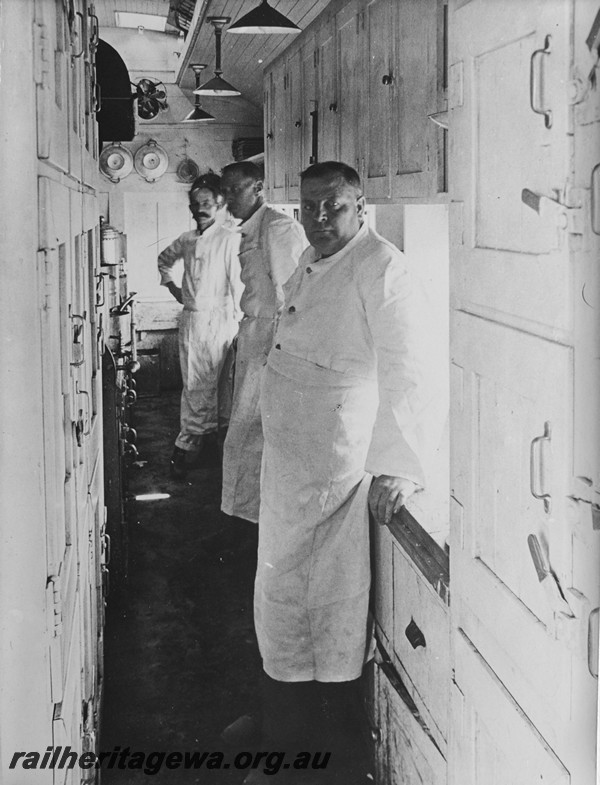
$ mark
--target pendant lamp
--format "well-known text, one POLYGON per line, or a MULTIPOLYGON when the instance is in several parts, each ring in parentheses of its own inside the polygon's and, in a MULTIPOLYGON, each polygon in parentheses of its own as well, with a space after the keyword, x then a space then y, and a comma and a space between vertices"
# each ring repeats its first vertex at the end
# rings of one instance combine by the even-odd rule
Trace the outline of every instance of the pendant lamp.
POLYGON ((238 96, 242 93, 221 77, 222 72, 221 65, 221 37, 223 27, 230 21, 230 17, 208 17, 208 21, 212 23, 215 29, 216 51, 215 76, 203 85, 196 88, 193 92, 197 95, 211 95, 220 97, 227 96, 238 96))
POLYGON ((255 8, 234 23, 228 28, 228 32, 240 34, 297 34, 301 32, 301 29, 278 11, 270 6, 267 0, 262 0, 259 6, 255 8))
MULTIPOLYGON (((194 122, 203 121, 205 122, 214 120, 215 118, 204 110, 202 109, 199 96, 196 94, 194 109, 184 118, 182 122, 194 122)), ((196 88, 200 86, 201 72, 208 66, 205 64, 190 64, 190 68, 194 71, 196 83, 196 88)))

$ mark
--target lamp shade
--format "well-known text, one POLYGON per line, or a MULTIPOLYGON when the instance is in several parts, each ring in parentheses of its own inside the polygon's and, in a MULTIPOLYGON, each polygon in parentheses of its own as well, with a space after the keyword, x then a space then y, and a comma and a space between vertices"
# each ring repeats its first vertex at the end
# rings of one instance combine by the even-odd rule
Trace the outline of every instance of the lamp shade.
POLYGON ((216 119, 207 112, 198 104, 193 107, 193 110, 180 122, 186 122, 209 121, 216 119))
POLYGON ((225 24, 229 23, 230 17, 208 17, 208 21, 213 25, 215 32, 215 46, 216 50, 215 61, 215 77, 202 85, 197 85, 194 94, 199 95, 210 95, 219 97, 228 96, 238 96, 242 93, 222 78, 221 57, 221 42, 222 30, 225 24))
POLYGON ((278 11, 269 5, 268 0, 263 0, 258 6, 230 25, 227 32, 241 34, 297 34, 301 32, 301 29, 278 11))
POLYGON ((242 94, 233 86, 221 77, 216 71, 215 76, 192 92, 196 95, 232 96, 238 96, 242 94))
POLYGON ((190 68, 194 71, 195 77, 196 88, 193 92, 196 94, 194 108, 181 122, 205 122, 214 120, 215 118, 204 110, 202 109, 199 96, 196 93, 200 85, 201 73, 206 68, 206 64, 199 64, 195 63, 190 65, 190 68))

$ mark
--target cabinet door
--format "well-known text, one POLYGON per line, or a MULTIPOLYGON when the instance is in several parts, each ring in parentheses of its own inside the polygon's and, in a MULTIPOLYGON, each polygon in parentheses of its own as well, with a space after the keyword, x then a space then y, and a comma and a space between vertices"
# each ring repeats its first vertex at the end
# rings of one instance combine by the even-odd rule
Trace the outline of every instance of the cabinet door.
POLYGON ((338 108, 335 37, 333 25, 328 24, 321 31, 318 51, 319 89, 318 101, 320 126, 319 151, 319 161, 338 160, 338 108))
POLYGON ((442 132, 427 116, 437 110, 438 57, 437 36, 437 0, 405 0, 394 5, 394 28, 397 42, 392 86, 393 96, 393 119, 391 133, 392 197, 429 197, 437 193, 438 137, 442 132))
POLYGON ((267 165, 268 169, 267 174, 270 196, 270 200, 274 202, 286 202, 286 134, 288 130, 287 125, 286 100, 286 79, 285 62, 281 62, 274 67, 267 76, 269 97, 267 104, 268 111, 267 120, 267 165))
POLYGON ((289 99, 288 156, 288 181, 287 196, 288 200, 298 200, 300 193, 300 179, 299 175, 303 167, 302 144, 303 140, 302 95, 302 50, 298 48, 290 57, 288 61, 287 91, 289 99))
POLYGON ((61 0, 52 0, 45 2, 38 0, 35 9, 34 40, 36 64, 36 76, 37 158, 47 160, 63 171, 69 171, 69 78, 71 54, 71 33, 61 0))
POLYGON ((362 75, 364 67, 364 35, 362 31, 362 17, 357 0, 353 0, 336 14, 337 60, 338 82, 338 113, 340 131, 339 144, 340 160, 348 164, 361 173, 362 146, 359 131, 359 117, 362 128, 362 113, 360 109, 363 100, 362 89, 362 75))
POLYGON ((308 37, 303 44, 301 57, 302 61, 302 169, 317 161, 318 129, 318 119, 316 85, 316 53, 314 37, 308 37))
POLYGON ((599 541, 573 504, 578 481, 573 472, 574 443, 590 436, 574 434, 574 358, 581 349, 572 315, 580 308, 571 276, 592 229, 576 225, 575 211, 559 206, 557 199, 573 199, 567 188, 578 177, 573 167, 573 111, 564 89, 571 75, 573 2, 510 3, 510 11, 492 0, 473 0, 450 4, 450 73, 449 77, 451 221, 451 345, 453 390, 451 475, 452 499, 451 569, 455 683, 464 708, 464 729, 459 731, 459 716, 451 717, 458 730, 450 749, 451 783, 464 785, 544 780, 584 785, 594 780, 596 683, 588 669, 587 640, 590 612, 597 603, 597 586, 590 590, 583 581, 600 557, 599 541), (576 547, 577 531, 589 527, 587 551, 576 547), (527 719, 516 748, 514 731, 527 719))
POLYGON ((390 196, 390 131, 392 116, 393 83, 394 75, 394 40, 392 24, 392 3, 388 0, 371 0, 366 4, 364 21, 366 38, 366 94, 364 104, 363 122, 365 169, 364 174, 364 189, 366 197, 381 198, 390 196))

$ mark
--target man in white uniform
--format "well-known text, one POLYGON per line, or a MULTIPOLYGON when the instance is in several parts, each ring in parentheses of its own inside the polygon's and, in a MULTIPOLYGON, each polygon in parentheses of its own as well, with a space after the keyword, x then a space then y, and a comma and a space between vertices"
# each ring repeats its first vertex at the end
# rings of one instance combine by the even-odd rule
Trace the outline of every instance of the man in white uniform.
POLYGON ((225 167, 222 172, 222 189, 230 213, 240 221, 241 242, 240 249, 241 280, 245 287, 241 300, 241 308, 244 314, 239 331, 234 376, 234 388, 230 422, 223 450, 223 483, 222 510, 227 514, 256 523, 258 519, 260 471, 263 439, 259 407, 260 380, 273 339, 274 327, 283 304, 283 286, 295 269, 306 240, 301 226, 293 218, 267 205, 264 200, 262 176, 258 167, 250 162, 238 162, 225 167))
MULTIPOLYGON (((309 729, 317 729, 316 749, 337 751, 337 782, 347 785, 363 782, 350 757, 358 744, 356 713, 358 682, 370 645, 367 621, 370 583, 368 503, 376 520, 383 525, 425 481, 424 466, 437 445, 445 415, 445 406, 427 350, 427 318, 419 289, 409 273, 403 254, 364 223, 365 203, 358 174, 343 163, 327 162, 311 166, 301 175, 301 220, 311 246, 303 253, 296 271, 285 287, 285 303, 263 379, 261 397, 264 439, 257 574, 255 588, 255 625, 265 673, 263 692, 263 748, 301 749, 309 729)), ((246 783, 260 783, 260 774, 252 772, 246 783)))
POLYGON ((208 173, 196 179, 190 189, 189 206, 198 229, 186 232, 160 253, 157 261, 162 283, 183 306, 179 330, 179 349, 183 388, 181 399, 180 430, 171 460, 171 474, 181 479, 186 473, 186 456, 199 451, 209 434, 216 434, 218 426, 217 386, 219 373, 226 353, 236 333, 241 315, 239 303, 243 287, 240 278, 238 254, 239 248, 239 235, 216 219, 225 205, 218 175, 208 173), (183 275, 181 288, 175 283, 174 266, 183 261, 183 275))

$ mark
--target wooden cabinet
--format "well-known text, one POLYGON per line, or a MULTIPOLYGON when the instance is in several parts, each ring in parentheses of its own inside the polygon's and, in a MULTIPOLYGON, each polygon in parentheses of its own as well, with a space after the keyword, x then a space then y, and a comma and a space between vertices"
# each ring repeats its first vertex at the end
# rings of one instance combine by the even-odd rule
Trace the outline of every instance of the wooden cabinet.
POLYGON ((585 39, 594 28, 595 11, 588 2, 548 3, 539 0, 517 5, 508 17, 493 1, 450 4, 451 46, 449 76, 451 223, 452 360, 451 465, 452 642, 455 677, 452 717, 465 723, 450 742, 452 785, 485 785, 492 765, 500 770, 497 781, 521 783, 539 781, 585 785, 595 780, 597 695, 594 611, 600 601, 597 577, 600 539, 587 510, 598 497, 598 446, 590 406, 598 407, 598 388, 588 371, 579 376, 577 366, 597 367, 598 328, 588 321, 588 292, 598 293, 597 265, 592 273, 587 253, 598 255, 598 244, 583 187, 587 190, 600 150, 597 126, 590 135, 587 126, 600 98, 592 88, 580 102, 587 105, 588 121, 580 127, 564 86, 573 78, 573 62, 589 60, 585 39), (585 401, 586 418, 575 428, 576 401, 585 401), (587 19, 574 38, 573 25, 581 13, 587 19))
POLYGON ((365 195, 373 201, 397 201, 404 198, 428 199, 436 196, 441 177, 443 134, 427 117, 439 110, 442 103, 440 72, 443 67, 443 48, 438 45, 443 32, 442 0, 352 0, 334 3, 317 23, 272 64, 265 75, 268 98, 266 109, 267 133, 273 135, 266 149, 270 196, 275 201, 298 199, 297 173, 292 170, 298 159, 298 101, 303 103, 301 158, 304 167, 316 160, 341 160, 357 169, 364 182, 365 195), (288 139, 282 144, 276 139, 283 131, 288 139), (280 100, 282 72, 284 100, 280 100), (288 174, 287 185, 281 172, 288 174))

